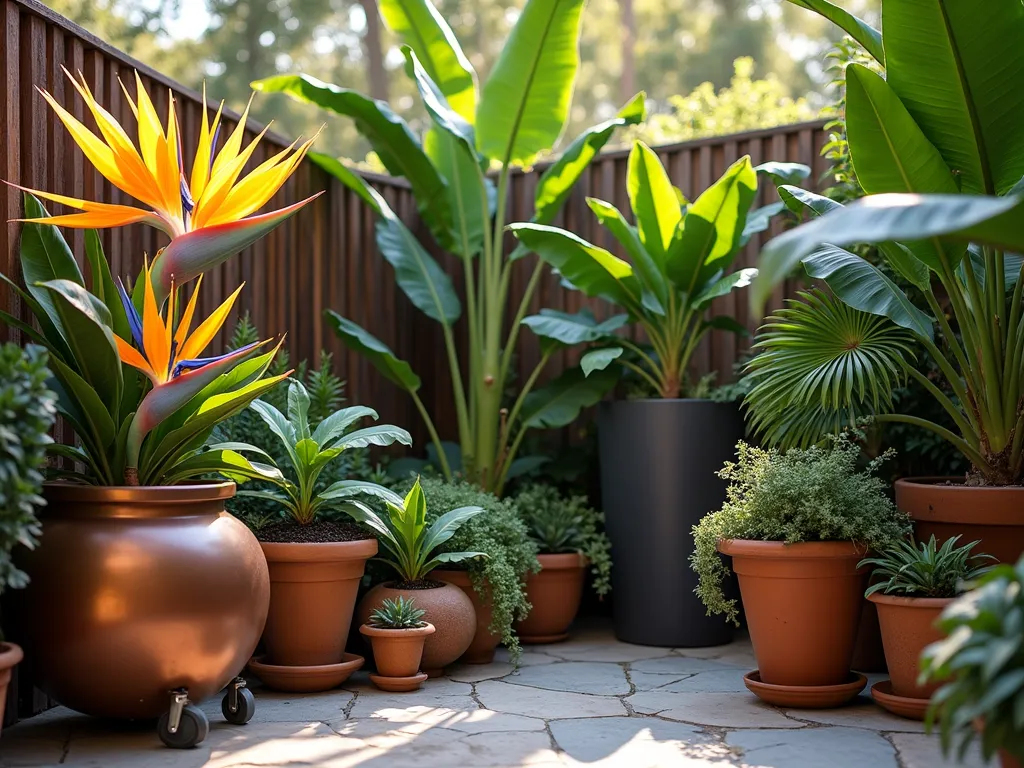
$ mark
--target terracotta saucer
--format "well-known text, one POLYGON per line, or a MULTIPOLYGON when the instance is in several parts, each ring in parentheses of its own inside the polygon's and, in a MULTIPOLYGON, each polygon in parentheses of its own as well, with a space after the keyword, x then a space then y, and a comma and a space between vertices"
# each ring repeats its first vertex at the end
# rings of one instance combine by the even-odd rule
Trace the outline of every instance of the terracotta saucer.
POLYGON ((891 680, 883 680, 873 685, 871 689, 871 696, 879 706, 893 714, 913 720, 923 721, 931 699, 910 698, 895 695, 892 691, 891 680))
POLYGON ((562 634, 546 635, 520 636, 520 643, 527 645, 551 644, 563 642, 568 639, 569 633, 560 633, 562 634))
POLYGON ((866 686, 867 680, 864 675, 851 671, 848 681, 838 685, 822 686, 790 686, 766 684, 761 681, 759 671, 755 670, 744 675, 744 683, 749 690, 766 702, 778 706, 792 708, 823 709, 834 708, 847 703, 856 697, 866 686))
POLYGON ((345 653, 340 663, 327 665, 309 666, 288 666, 263 663, 263 657, 249 659, 248 669, 262 680, 265 685, 274 690, 290 692, 317 692, 329 690, 338 686, 350 677, 350 675, 363 666, 364 658, 355 654, 345 653))
POLYGON ((428 678, 427 674, 422 673, 407 677, 389 677, 371 673, 369 676, 371 681, 381 690, 392 692, 409 692, 419 689, 422 682, 428 678))

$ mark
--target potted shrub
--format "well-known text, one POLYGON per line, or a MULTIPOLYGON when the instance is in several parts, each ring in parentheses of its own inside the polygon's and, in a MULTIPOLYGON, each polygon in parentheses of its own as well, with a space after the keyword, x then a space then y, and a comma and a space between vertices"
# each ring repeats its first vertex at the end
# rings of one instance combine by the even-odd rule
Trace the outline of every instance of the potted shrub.
POLYGON ((939 628, 946 637, 927 647, 921 658, 921 683, 944 683, 933 696, 927 719, 929 727, 939 722, 943 749, 947 754, 955 748, 961 760, 972 740, 980 734, 982 754, 987 761, 998 752, 1003 768, 1018 768, 1024 764, 1024 731, 1020 726, 1020 713, 1024 708, 1024 558, 1014 566, 1008 564, 998 565, 972 585, 973 589, 945 609, 939 620, 939 628))
POLYGON ((538 548, 539 571, 526 577, 526 598, 530 604, 529 614, 515 626, 521 642, 526 644, 560 642, 568 637, 567 631, 579 609, 587 565, 592 567, 595 592, 602 597, 610 591, 610 543, 600 527, 603 523, 603 515, 591 507, 584 496, 563 497, 556 487, 534 483, 519 492, 515 500, 521 516, 538 548))
POLYGON ((507 647, 514 662, 518 662, 520 646, 515 630, 515 622, 526 617, 530 608, 526 595, 525 583, 528 575, 538 570, 537 548, 520 517, 517 505, 510 499, 501 499, 466 482, 451 482, 438 478, 424 478, 422 482, 424 491, 438 510, 458 506, 478 506, 486 512, 470 520, 442 547, 442 552, 467 549, 487 553, 487 558, 469 560, 457 566, 438 569, 435 573, 436 578, 458 586, 472 600, 476 613, 477 628, 471 644, 460 660, 465 663, 482 664, 491 662, 499 642, 507 647))
POLYGON ((367 623, 360 626, 360 632, 371 641, 377 673, 369 676, 375 685, 385 691, 404 692, 418 689, 428 675, 419 672, 425 640, 436 631, 433 625, 423 620, 426 611, 415 607, 415 598, 400 595, 395 598, 385 598, 380 607, 373 610, 367 623))
POLYGON ((826 282, 832 296, 807 295, 769 321, 753 366, 759 381, 748 399, 755 425, 770 440, 786 445, 813 443, 824 432, 865 415, 929 430, 954 445, 972 464, 965 476, 954 478, 909 478, 896 482, 897 505, 915 519, 917 538, 963 536, 1002 561, 1015 562, 1024 550, 1024 432, 1020 404, 1024 400, 1021 254, 1024 248, 1020 193, 1024 166, 1024 137, 1014 128, 1024 117, 1024 100, 999 101, 996 94, 1012 91, 1024 66, 992 69, 988 57, 974 52, 1013 52, 1024 34, 1024 14, 1016 3, 987 3, 949 14, 946 3, 911 9, 906 0, 882 0, 883 32, 827 3, 807 3, 838 24, 876 59, 883 75, 856 63, 847 67, 845 116, 849 151, 858 181, 868 196, 845 206, 793 186, 779 188, 784 201, 813 220, 774 239, 763 250, 750 296, 759 312, 774 289, 801 263, 810 277, 826 282), (931 420, 910 415, 893 403, 893 388, 906 379, 920 384, 941 408, 941 418, 931 420), (875 243, 884 265, 914 287, 909 294, 858 252, 845 247, 875 243), (927 365, 912 352, 916 340, 939 369, 940 383, 925 376, 927 365))
POLYGON ((868 550, 881 550, 909 533, 910 519, 900 513, 886 495, 883 483, 872 475, 887 454, 859 470, 860 449, 846 434, 833 438, 832 446, 782 452, 738 444, 738 462, 726 464, 719 474, 729 482, 728 497, 721 509, 706 516, 693 530, 696 550, 690 561, 699 578, 697 593, 710 613, 721 613, 736 622, 738 605, 722 591, 729 568, 718 553, 731 557, 759 670, 745 676, 746 686, 765 701, 788 706, 833 707, 856 696, 866 683, 865 677, 849 672, 868 570, 858 565, 868 550))
POLYGON ((510 226, 520 242, 557 270, 566 281, 590 297, 609 301, 626 312, 599 323, 587 312, 576 315, 546 311, 523 320, 548 345, 586 342, 597 345, 581 357, 582 374, 590 378, 612 366, 629 371, 640 385, 638 397, 601 405, 598 425, 603 503, 616 566, 613 572, 615 632, 620 639, 641 644, 668 646, 705 646, 726 643, 732 635, 727 622, 706 615, 693 594, 695 578, 687 566, 689 529, 724 500, 724 483, 715 475, 745 433, 738 406, 710 400, 690 378, 690 361, 701 340, 714 329, 732 333, 746 332, 732 317, 713 315, 713 300, 748 284, 757 270, 729 271, 736 256, 754 233, 765 230, 782 207, 781 202, 751 211, 758 187, 758 171, 782 173, 789 179, 804 178, 806 167, 772 164, 755 168, 748 157, 741 158, 691 204, 671 182, 656 153, 637 141, 628 156, 627 186, 635 227, 609 202, 588 198, 590 208, 630 259, 629 263, 567 231, 534 222, 510 226), (642 330, 650 347, 644 348, 617 331, 631 325, 642 330), (651 613, 652 602, 662 609, 651 613))
POLYGON ((899 540, 872 557, 861 560, 860 567, 873 566, 872 583, 866 593, 867 598, 876 605, 890 680, 877 683, 872 687, 872 696, 883 707, 897 714, 923 720, 930 698, 938 686, 937 682, 922 686, 918 683, 920 655, 924 648, 943 636, 935 625, 940 615, 962 589, 964 583, 975 579, 988 569, 984 562, 994 559, 984 554, 971 554, 978 542, 957 546, 960 537, 954 537, 939 545, 933 535, 927 542, 899 540))
MULTIPOLYGON (((41 495, 42 471, 46 462, 46 447, 52 443, 48 433, 55 419, 55 394, 45 385, 50 373, 46 366, 47 352, 38 346, 29 346, 25 351, 11 343, 0 345, 0 466, 0 594, 6 589, 25 587, 27 576, 13 562, 11 554, 17 547, 35 547, 41 531, 35 511, 45 503, 41 495)), ((3 724, 7 692, 13 669, 23 657, 22 649, 14 643, 4 642, 0 633, 0 728, 3 724)))
POLYGON ((387 514, 381 515, 356 501, 352 515, 373 530, 386 552, 381 559, 397 573, 398 580, 378 584, 364 596, 358 607, 359 620, 364 625, 386 599, 414 598, 426 619, 436 631, 425 639, 422 659, 423 671, 430 677, 439 677, 445 667, 457 659, 470 647, 476 628, 476 614, 472 603, 459 587, 430 577, 440 565, 489 556, 481 551, 442 551, 442 546, 452 539, 462 525, 485 510, 477 506, 458 507, 428 519, 426 497, 418 479, 399 505, 385 498, 387 514))
POLYGON ((324 519, 324 513, 334 509, 362 519, 362 511, 351 501, 358 496, 372 496, 400 506, 402 498, 383 486, 360 480, 339 480, 326 487, 318 487, 319 476, 348 449, 390 445, 396 441, 409 446, 412 440, 405 430, 387 424, 352 430, 353 426, 365 418, 377 419, 376 411, 362 405, 343 408, 326 417, 312 430, 309 421, 310 396, 301 382, 292 379, 287 390, 287 417, 271 403, 256 399, 252 404, 285 452, 291 465, 273 490, 242 490, 239 495, 276 501, 286 513, 288 520, 262 525, 256 532, 269 567, 271 591, 269 611, 263 637, 267 657, 251 661, 249 666, 267 685, 289 691, 327 690, 338 685, 363 663, 363 658, 345 652, 359 585, 368 559, 377 554, 377 539, 355 523, 324 519))
POLYGON ((173 99, 164 123, 136 78, 138 147, 82 83, 72 81, 101 132, 98 136, 44 93, 87 157, 111 183, 146 206, 111 205, 37 191, 27 192, 19 252, 24 290, 10 276, 3 278, 35 318, 38 329, 9 316, 4 320, 47 349, 61 416, 76 430, 77 445, 51 445, 51 452, 68 464, 59 471, 65 482, 46 485, 47 513, 42 517, 45 546, 24 554, 20 564, 30 578, 16 622, 42 688, 61 703, 88 714, 118 718, 157 718, 160 737, 171 747, 195 746, 209 730, 206 715, 188 699, 203 699, 232 683, 223 711, 235 723, 252 717, 252 698, 237 676, 256 646, 266 618, 269 590, 265 558, 249 529, 223 509, 236 484, 208 480, 216 474, 235 480, 276 475, 252 445, 205 445, 213 428, 274 386, 281 377, 262 377, 277 351, 259 342, 220 356, 203 356, 233 307, 238 290, 204 320, 197 315, 198 278, 273 229, 309 201, 268 213, 250 216, 274 196, 309 147, 309 141, 241 175, 242 165, 256 146, 242 147, 245 116, 220 148, 213 146, 221 116, 203 119, 192 173, 183 168, 173 99), (84 234, 89 286, 58 227, 110 227, 140 222, 155 226, 171 239, 136 276, 130 297, 121 280, 114 280, 95 231, 84 234), (50 218, 35 195, 84 211, 50 218))

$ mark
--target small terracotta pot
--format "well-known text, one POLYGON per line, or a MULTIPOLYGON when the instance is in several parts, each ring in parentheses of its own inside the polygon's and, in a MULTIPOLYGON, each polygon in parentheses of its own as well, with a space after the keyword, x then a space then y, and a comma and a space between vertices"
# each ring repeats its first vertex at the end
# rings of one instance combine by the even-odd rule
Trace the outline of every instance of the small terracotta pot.
POLYGON ((990 487, 969 487, 962 484, 962 479, 934 477, 900 479, 895 483, 896 502, 899 509, 909 514, 915 520, 915 536, 920 541, 926 541, 934 534, 939 543, 960 534, 960 543, 980 541, 974 552, 991 554, 1001 562, 1015 564, 1024 551, 1024 486, 990 487))
POLYGON ((568 638, 567 631, 579 610, 588 559, 580 553, 562 554, 542 554, 536 555, 542 569, 537 573, 528 575, 526 581, 527 600, 532 606, 526 619, 517 623, 516 630, 523 644, 532 644, 560 642, 568 638))
POLYGON ((13 668, 23 659, 23 651, 18 645, 0 642, 0 729, 4 723, 5 708, 8 688, 11 680, 13 668))
POLYGON ((445 666, 450 665, 463 655, 472 642, 476 626, 476 616, 472 603, 462 590, 451 584, 429 589, 401 590, 393 588, 394 582, 386 582, 371 589, 360 602, 356 612, 357 620, 362 624, 366 624, 373 610, 381 607, 384 599, 401 597, 414 600, 415 607, 425 611, 423 619, 434 626, 435 632, 425 638, 421 662, 422 670, 432 677, 439 676, 445 666))
POLYGON ((886 659, 892 684, 892 693, 901 697, 920 699, 929 699, 941 683, 919 686, 917 682, 920 654, 926 646, 941 639, 943 635, 934 625, 940 614, 954 600, 945 598, 915 598, 874 593, 867 598, 877 607, 886 659))
POLYGON ((374 659, 378 674, 387 677, 411 677, 419 672, 424 643, 427 637, 435 632, 434 625, 426 623, 421 628, 393 629, 374 627, 364 623, 360 628, 360 633, 370 640, 373 650, 374 659))
POLYGON ((856 566, 866 550, 850 542, 812 542, 792 544, 743 540, 724 540, 719 542, 718 551, 733 558, 733 568, 738 577, 743 605, 762 682, 771 685, 806 686, 828 686, 846 683, 850 678, 850 665, 867 579, 867 571, 856 566))
POLYGON ((364 572, 366 561, 377 553, 377 539, 370 538, 365 540, 323 543, 291 543, 261 542, 269 568, 271 589, 270 609, 263 636, 268 664, 281 666, 326 666, 340 663, 345 651, 360 581, 364 572))
POLYGON ((493 661, 496 649, 501 640, 500 636, 492 632, 490 628, 493 616, 490 585, 486 585, 486 595, 482 598, 472 585, 468 572, 455 570, 449 571, 436 570, 430 575, 434 578, 455 585, 465 593, 473 604, 476 616, 476 629, 472 642, 459 660, 467 664, 487 664, 493 661))
POLYGON ((1008 752, 1005 750, 999 750, 999 755, 1000 763, 1002 768, 1023 768, 1021 762, 1015 758, 1008 752))

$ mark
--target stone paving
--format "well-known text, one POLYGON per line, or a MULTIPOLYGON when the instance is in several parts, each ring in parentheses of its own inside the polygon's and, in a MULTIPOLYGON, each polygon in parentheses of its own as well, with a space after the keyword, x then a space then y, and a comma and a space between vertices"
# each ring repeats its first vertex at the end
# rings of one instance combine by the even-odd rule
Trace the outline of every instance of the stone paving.
MULTIPOLYGON (((340 690, 312 695, 280 695, 255 687, 258 710, 252 722, 240 728, 222 721, 219 698, 202 704, 212 720, 209 738, 193 751, 163 749, 151 724, 128 725, 95 720, 58 708, 6 730, 0 740, 0 768, 61 765, 118 768, 360 767, 367 768, 499 767, 566 768, 573 766, 621 766, 625 768, 945 768, 935 736, 926 735, 921 724, 892 716, 875 706, 866 695, 848 707, 831 711, 783 710, 764 705, 744 688, 742 675, 756 666, 747 640, 712 649, 660 649, 618 643, 605 625, 581 630, 567 643, 527 648, 517 673, 501 651, 497 662, 482 666, 463 666, 409 694, 383 693, 372 687, 362 671, 340 690)), ((975 752, 963 765, 978 768, 984 764, 975 752)))

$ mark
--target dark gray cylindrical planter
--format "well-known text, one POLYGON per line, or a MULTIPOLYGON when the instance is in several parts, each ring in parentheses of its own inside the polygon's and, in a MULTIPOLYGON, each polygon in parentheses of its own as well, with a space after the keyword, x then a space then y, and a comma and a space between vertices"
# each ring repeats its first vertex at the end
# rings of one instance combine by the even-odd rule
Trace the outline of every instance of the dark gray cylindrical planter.
POLYGON ((612 549, 613 611, 616 637, 626 642, 667 647, 700 647, 728 643, 733 629, 721 616, 709 617, 694 591, 698 580, 688 561, 694 549, 692 528, 705 515, 720 508, 725 498, 726 483, 716 475, 726 461, 735 458, 735 445, 745 435, 738 405, 691 399, 651 400, 604 402, 599 411, 599 441, 603 505, 612 549))

